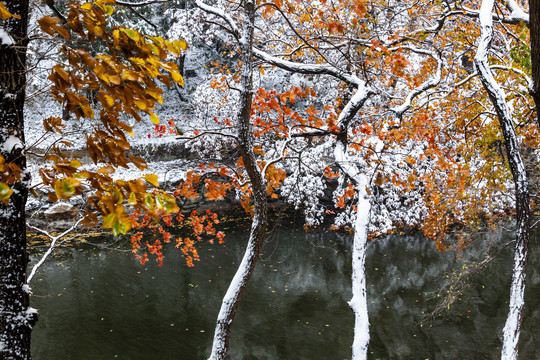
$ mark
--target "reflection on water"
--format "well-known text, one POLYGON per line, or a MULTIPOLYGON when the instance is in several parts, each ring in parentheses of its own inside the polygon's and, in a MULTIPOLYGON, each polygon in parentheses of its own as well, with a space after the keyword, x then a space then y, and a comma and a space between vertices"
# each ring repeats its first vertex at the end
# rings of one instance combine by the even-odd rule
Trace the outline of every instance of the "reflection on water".
MULTIPOLYGON (((84 246, 60 251, 43 266, 34 279, 32 305, 40 310, 40 319, 33 332, 33 353, 36 360, 65 359, 81 360, 118 359, 205 359, 210 351, 214 325, 221 299, 241 258, 246 238, 245 232, 229 232, 224 246, 203 244, 200 248, 201 261, 193 268, 187 268, 180 257, 170 248, 163 268, 153 264, 139 265, 130 252, 84 246)), ((260 261, 238 309, 231 339, 230 359, 349 359, 351 352, 353 318, 346 302, 350 297, 350 243, 334 234, 308 234, 283 228, 274 231, 265 244, 260 261)), ((506 317, 511 265, 509 251, 492 264, 476 283, 472 291, 443 318, 423 327, 418 325, 423 313, 434 303, 428 301, 444 281, 443 273, 459 265, 453 253, 443 254, 436 252, 431 242, 419 236, 392 236, 370 244, 367 262, 369 311, 371 327, 370 359, 496 359, 500 350, 500 333, 506 317)), ((530 258, 526 311, 520 353, 522 359, 535 359, 536 336, 540 329, 538 251, 530 258)))

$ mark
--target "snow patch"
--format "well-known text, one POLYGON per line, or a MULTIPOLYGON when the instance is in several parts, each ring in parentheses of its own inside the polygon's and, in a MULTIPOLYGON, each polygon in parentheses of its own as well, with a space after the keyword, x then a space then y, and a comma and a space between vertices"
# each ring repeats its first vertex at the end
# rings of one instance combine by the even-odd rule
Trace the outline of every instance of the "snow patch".
POLYGON ((15 43, 13 39, 4 29, 0 27, 0 37, 1 45, 11 46, 12 45, 15 43))
POLYGON ((32 294, 31 288, 28 284, 24 284, 22 287, 23 292, 27 293, 28 294, 32 294))
POLYGON ((18 149, 23 149, 24 147, 23 143, 22 143, 21 139, 14 135, 9 135, 7 139, 5 141, 3 145, 3 150, 6 152, 10 153, 18 149))

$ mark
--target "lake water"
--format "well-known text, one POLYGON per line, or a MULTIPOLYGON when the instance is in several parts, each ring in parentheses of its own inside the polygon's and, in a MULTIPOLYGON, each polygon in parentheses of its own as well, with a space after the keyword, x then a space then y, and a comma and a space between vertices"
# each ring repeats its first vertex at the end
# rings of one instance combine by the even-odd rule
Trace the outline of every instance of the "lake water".
MULTIPOLYGON (((80 360, 121 359, 137 360, 148 359, 177 360, 206 359, 211 347, 214 325, 221 299, 242 256, 247 236, 246 232, 228 229, 225 245, 199 244, 201 261, 189 269, 173 248, 167 250, 164 266, 158 267, 152 260, 143 267, 133 257, 126 243, 107 248, 85 244, 58 250, 40 270, 33 281, 32 306, 40 310, 40 319, 33 332, 33 353, 36 360, 67 359, 80 360)), ((506 251, 486 269, 463 299, 434 322, 420 326, 423 312, 431 310, 440 287, 447 280, 444 274, 462 266, 453 252, 443 254, 436 251, 432 242, 420 236, 404 235, 384 238, 370 243, 367 262, 369 316, 371 325, 370 359, 498 359, 501 330, 505 321, 511 273, 511 251, 506 251)), ((351 263, 349 239, 330 233, 305 234, 301 229, 289 226, 274 229, 268 237, 259 262, 238 309, 231 338, 230 359, 351 359, 353 316, 346 302, 351 298, 350 284, 351 263)), ((520 346, 520 359, 537 359, 536 349, 540 332, 540 259, 537 250, 529 259, 527 304, 520 346)), ((487 233, 479 243, 479 248, 487 243, 509 241, 504 235, 487 233)))

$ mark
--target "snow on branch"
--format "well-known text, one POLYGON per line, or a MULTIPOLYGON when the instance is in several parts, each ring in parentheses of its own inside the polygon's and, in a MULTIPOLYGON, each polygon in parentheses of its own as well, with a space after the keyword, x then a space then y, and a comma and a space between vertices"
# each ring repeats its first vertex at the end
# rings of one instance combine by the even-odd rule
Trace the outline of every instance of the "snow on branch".
POLYGON ((197 0, 196 5, 202 10, 206 12, 214 15, 224 20, 230 28, 231 33, 238 39, 242 38, 241 37, 241 33, 238 27, 232 18, 221 9, 210 5, 208 5, 201 0, 197 0))
POLYGON ((123 6, 132 7, 141 7, 157 3, 159 3, 163 4, 168 2, 170 0, 152 0, 141 2, 128 2, 120 0, 116 0, 115 4, 123 6))
POLYGON ((516 23, 523 22, 528 26, 530 26, 529 21, 529 14, 525 13, 524 11, 515 0, 506 0, 505 4, 507 8, 511 11, 510 17, 506 19, 508 20, 506 21, 514 22, 516 23))
POLYGON ((274 164, 284 159, 286 149, 292 140, 291 131, 290 129, 289 131, 289 136, 287 140, 283 142, 283 143, 280 150, 275 158, 267 162, 263 169, 261 173, 263 178, 266 176, 266 173, 269 167, 274 164))
POLYGON ((373 91, 365 85, 365 84, 362 80, 357 88, 356 92, 343 109, 340 114, 338 118, 338 125, 340 129, 342 136, 346 136, 349 122, 354 118, 359 110, 364 104, 367 99, 373 94, 373 91))
POLYGON ((411 103, 414 98, 428 90, 438 85, 441 80, 442 72, 442 61, 439 55, 435 52, 430 51, 409 46, 403 46, 402 49, 407 49, 415 53, 420 54, 431 56, 437 63, 437 68, 436 73, 425 82, 411 91, 409 93, 403 103, 399 106, 395 107, 391 109, 395 113, 398 118, 402 117, 405 111, 406 111, 411 107, 411 103))
MULTIPOLYGON (((513 0, 509 0, 505 3, 507 7, 511 12, 509 16, 503 16, 496 14, 490 14, 490 17, 494 20, 499 21, 503 23, 515 25, 521 22, 525 23, 528 26, 530 26, 529 19, 529 15, 523 11, 519 5, 513 0)), ((481 14, 482 10, 478 11, 464 6, 462 9, 464 15, 475 18, 482 16, 481 14)))
POLYGON ((176 140, 181 140, 192 141, 202 137, 210 135, 214 135, 226 137, 231 138, 237 142, 235 143, 239 143, 240 141, 237 136, 231 134, 227 134, 222 132, 216 131, 205 131, 193 136, 180 136, 176 137, 176 140))
POLYGON ((504 120, 511 124, 512 123, 511 116, 508 106, 505 99, 506 97, 503 91, 491 73, 490 66, 488 59, 488 54, 493 36, 493 23, 491 14, 494 3, 494 0, 484 0, 479 14, 479 18, 481 29, 481 35, 474 62, 481 81, 493 102, 497 114, 504 120))
POLYGON ((323 75, 329 75, 339 79, 351 85, 364 87, 366 84, 355 75, 346 73, 331 65, 315 64, 306 64, 289 61, 271 55, 261 50, 254 48, 253 51, 254 55, 258 57, 262 60, 272 65, 291 72, 304 74, 323 75))
MULTIPOLYGON (((370 201, 367 197, 368 178, 366 174, 361 172, 354 162, 349 157, 343 142, 338 141, 335 146, 334 151, 335 161, 346 174, 353 179, 358 199, 356 215, 356 219, 354 225, 354 234, 352 254, 352 297, 348 304, 355 315, 354 338, 352 348, 352 360, 366 360, 370 336, 369 331, 369 321, 367 305, 366 282, 365 264, 367 248, 367 234, 370 217, 371 206, 370 201)), ((356 101, 360 98, 361 92, 357 92, 358 98, 356 101)), ((351 104, 351 109, 355 106, 351 104)), ((348 105, 353 101, 351 100, 348 105)))
POLYGON ((533 82, 531 78, 523 71, 519 69, 512 67, 505 66, 499 65, 492 65, 491 64, 490 69, 496 69, 515 72, 521 76, 526 80, 527 84, 527 91, 532 94, 533 92, 533 82))
POLYGON ((40 229, 31 225, 27 225, 31 228, 44 234, 52 240, 50 245, 48 249, 38 262, 33 267, 30 273, 27 278, 27 284, 29 284, 35 275, 40 266, 45 262, 47 258, 52 252, 55 249, 57 241, 65 236, 74 230, 80 223, 83 219, 80 219, 75 223, 68 229, 59 235, 58 236, 54 236, 42 229, 40 229))

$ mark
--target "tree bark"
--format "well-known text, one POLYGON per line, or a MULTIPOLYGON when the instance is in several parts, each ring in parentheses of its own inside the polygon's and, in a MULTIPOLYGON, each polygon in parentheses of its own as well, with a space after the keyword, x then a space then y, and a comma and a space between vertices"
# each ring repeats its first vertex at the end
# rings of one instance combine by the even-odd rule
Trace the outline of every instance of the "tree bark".
POLYGON ((347 148, 349 124, 367 99, 371 96, 372 92, 363 82, 358 82, 356 91, 339 115, 338 122, 340 132, 337 137, 334 152, 334 156, 336 163, 347 176, 354 182, 358 199, 355 224, 354 225, 354 237, 352 253, 352 297, 349 304, 355 318, 354 335, 352 349, 352 360, 366 360, 370 338, 369 327, 369 320, 367 304, 366 281, 365 265, 367 248, 367 234, 370 217, 371 205, 367 195, 366 188, 369 183, 367 175, 358 168, 355 161, 349 157, 347 148))
POLYGON ((475 60, 480 79, 494 106, 505 141, 509 163, 515 187, 516 209, 517 214, 516 227, 516 237, 512 281, 510 292, 509 313, 503 331, 503 345, 501 353, 501 360, 518 360, 518 345, 523 315, 525 286, 530 224, 530 213, 529 192, 525 167, 520 152, 520 145, 515 132, 511 115, 502 90, 490 72, 488 58, 488 54, 493 36, 492 14, 495 0, 483 0, 479 16, 481 31, 481 36, 475 60))
POLYGON ((30 359, 30 336, 32 327, 37 319, 35 310, 29 307, 29 292, 26 286, 26 270, 29 259, 26 248, 25 208, 27 196, 27 179, 25 174, 26 160, 23 153, 24 133, 23 111, 25 98, 27 29, 28 19, 28 0, 9 0, 4 2, 7 8, 12 14, 19 15, 21 19, 11 18, 0 23, 8 37, 2 37, 0 53, 0 153, 7 163, 14 163, 23 171, 22 180, 10 185, 13 191, 8 204, 0 203, 0 359, 30 359))
POLYGON ((252 68, 253 58, 252 54, 254 21, 254 4, 252 0, 244 0, 245 17, 243 25, 243 34, 240 40, 241 54, 241 92, 240 109, 238 117, 238 137, 240 141, 239 148, 242 159, 251 184, 254 207, 254 212, 251 230, 246 250, 240 265, 231 282, 222 302, 215 329, 212 351, 209 360, 223 360, 227 356, 230 334, 236 310, 244 290, 254 270, 264 238, 266 228, 267 214, 266 184, 257 164, 253 148, 253 134, 251 120, 252 96, 253 92, 252 79, 252 68))
POLYGON ((532 76, 533 84, 533 98, 535 102, 538 126, 540 126, 540 50, 540 1, 536 0, 529 0, 529 15, 530 31, 531 53, 532 76))

